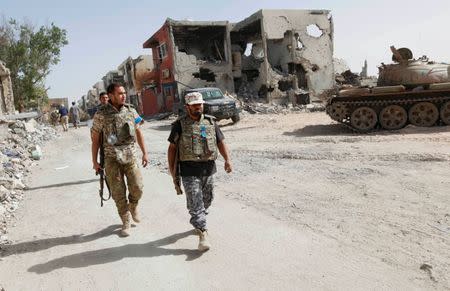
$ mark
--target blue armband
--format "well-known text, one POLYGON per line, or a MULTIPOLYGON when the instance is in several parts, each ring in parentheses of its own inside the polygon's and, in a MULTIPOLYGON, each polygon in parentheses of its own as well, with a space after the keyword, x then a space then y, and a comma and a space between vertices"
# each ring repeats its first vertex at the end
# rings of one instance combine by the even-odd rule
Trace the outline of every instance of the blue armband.
POLYGON ((143 121, 142 117, 139 116, 135 118, 135 124, 139 124, 143 121))

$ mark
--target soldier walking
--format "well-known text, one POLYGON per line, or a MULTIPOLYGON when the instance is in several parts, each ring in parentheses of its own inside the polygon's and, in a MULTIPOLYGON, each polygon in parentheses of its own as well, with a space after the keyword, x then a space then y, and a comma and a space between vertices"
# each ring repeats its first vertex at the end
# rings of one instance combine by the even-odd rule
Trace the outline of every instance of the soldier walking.
POLYGON ((104 168, 106 177, 112 197, 116 204, 119 215, 122 221, 122 225, 121 236, 130 236, 130 214, 134 222, 140 222, 137 206, 143 192, 143 187, 142 176, 137 164, 135 157, 135 142, 136 140, 142 152, 142 164, 145 168, 148 163, 148 156, 144 142, 144 138, 139 126, 140 117, 132 105, 125 103, 126 97, 124 87, 119 84, 114 83, 108 86, 107 91, 109 98, 109 102, 105 105, 100 107, 94 116, 91 135, 92 141, 92 156, 93 168, 98 172, 101 168, 97 158, 101 140, 104 140, 103 144, 105 156, 105 163, 104 168), (125 182, 125 176, 129 194, 127 198, 126 192, 127 188, 125 182))
POLYGON ((72 107, 70 108, 70 112, 72 121, 74 128, 78 128, 80 122, 80 118, 79 116, 80 110, 78 106, 77 106, 75 102, 72 102, 72 107))
POLYGON ((68 111, 64 104, 61 104, 59 109, 60 121, 63 128, 63 131, 68 131, 68 111))
POLYGON ((185 95, 185 107, 187 112, 186 116, 182 116, 173 123, 170 135, 168 139, 170 143, 168 150, 168 162, 171 175, 175 179, 177 175, 181 175, 181 179, 186 193, 187 207, 191 216, 190 223, 192 224, 199 236, 198 250, 202 251, 207 251, 211 247, 208 237, 206 215, 213 199, 213 174, 217 172, 215 161, 220 153, 223 157, 225 161, 224 168, 227 173, 232 172, 232 166, 228 150, 224 140, 224 136, 222 132, 215 122, 214 117, 203 114, 203 98, 201 93, 197 92, 192 92, 185 95))
POLYGON ((57 124, 60 118, 60 115, 58 109, 55 109, 54 111, 53 109, 50 115, 52 125, 56 127, 57 124))

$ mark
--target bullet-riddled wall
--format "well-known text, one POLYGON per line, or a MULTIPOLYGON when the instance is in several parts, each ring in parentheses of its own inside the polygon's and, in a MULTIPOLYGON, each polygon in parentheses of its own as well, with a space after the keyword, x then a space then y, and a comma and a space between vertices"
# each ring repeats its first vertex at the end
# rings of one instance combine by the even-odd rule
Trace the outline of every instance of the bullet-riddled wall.
POLYGON ((240 90, 243 85, 246 89, 257 93, 259 97, 266 97, 269 101, 287 96, 289 91, 308 92, 313 101, 324 92, 334 87, 333 60, 333 25, 329 10, 261 10, 246 19, 234 25, 231 35, 233 54, 237 58, 236 53, 241 52, 240 66, 233 66, 235 77, 237 81, 236 90, 240 90))
MULTIPOLYGON (((150 83, 154 84, 154 92, 177 103, 185 88, 218 87, 225 91, 237 93, 238 97, 268 101, 285 101, 287 96, 292 103, 315 101, 334 86, 333 57, 333 28, 330 10, 260 10, 237 24, 226 21, 196 21, 167 19, 163 27, 144 43, 143 48, 152 48, 155 65, 150 83)), ((166 102, 165 110, 172 110, 172 102, 166 102)))
POLYGON ((177 82, 177 87, 180 95, 185 90, 190 88, 207 87, 218 87, 225 91, 234 92, 234 85, 231 70, 231 56, 229 30, 229 21, 179 21, 169 20, 170 28, 170 34, 174 48, 174 75, 177 82))

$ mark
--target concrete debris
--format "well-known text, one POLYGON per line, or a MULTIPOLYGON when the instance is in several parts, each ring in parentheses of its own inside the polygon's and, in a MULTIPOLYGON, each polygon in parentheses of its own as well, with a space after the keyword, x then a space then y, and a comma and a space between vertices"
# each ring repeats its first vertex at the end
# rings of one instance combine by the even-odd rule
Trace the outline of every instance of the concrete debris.
POLYGON ((8 195, 9 197, 9 192, 7 188, 2 185, 0 185, 0 202, 2 202, 7 199, 8 195))
POLYGON ((253 114, 286 114, 292 112, 308 112, 323 111, 326 109, 322 103, 314 103, 303 105, 305 104, 298 105, 294 105, 291 103, 280 104, 272 103, 271 104, 255 102, 244 102, 242 105, 243 110, 248 113, 253 114))
POLYGON ((20 202, 23 198, 23 192, 26 188, 25 180, 29 172, 30 167, 35 163, 33 160, 39 160, 42 156, 41 145, 45 142, 54 138, 58 135, 57 131, 52 127, 39 123, 34 118, 27 121, 19 120, 8 120, 3 116, 0 122, 0 219, 0 245, 8 243, 7 231, 6 226, 8 220, 14 216, 14 212, 20 207, 20 202))
POLYGON ((36 119, 33 119, 29 120, 30 121, 24 123, 24 128, 27 133, 32 133, 36 132, 36 128, 35 128, 37 124, 38 123, 34 120, 36 119))
POLYGON ((347 70, 339 74, 337 74, 335 78, 337 84, 340 85, 348 85, 359 86, 359 80, 358 82, 359 76, 359 75, 354 73, 349 70, 347 70))
POLYGON ((34 160, 40 160, 40 159, 42 156, 42 152, 40 147, 38 146, 40 145, 35 145, 34 148, 31 149, 31 155, 34 160))
POLYGON ((40 113, 36 111, 33 111, 29 112, 25 112, 14 114, 6 115, 1 118, 4 118, 11 121, 14 120, 23 120, 37 118, 40 116, 40 113))

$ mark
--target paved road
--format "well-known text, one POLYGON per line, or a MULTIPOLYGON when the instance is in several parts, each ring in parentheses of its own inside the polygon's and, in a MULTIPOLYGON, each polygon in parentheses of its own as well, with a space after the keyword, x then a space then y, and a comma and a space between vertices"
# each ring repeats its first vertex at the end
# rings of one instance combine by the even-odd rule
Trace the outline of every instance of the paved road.
MULTIPOLYGON (((34 169, 25 200, 18 215, 19 219, 14 227, 10 228, 10 237, 14 242, 2 254, 0 266, 0 283, 6 291, 15 290, 294 290, 317 289, 321 290, 414 289, 405 275, 376 259, 356 252, 351 256, 340 250, 341 246, 334 240, 312 233, 304 233, 250 207, 217 195, 209 217, 209 224, 212 249, 204 254, 196 251, 197 239, 189 226, 184 197, 175 195, 170 177, 154 168, 143 169, 145 190, 141 205, 143 222, 132 229, 132 235, 124 239, 118 236, 120 226, 113 202, 109 201, 100 209, 98 195, 98 185, 91 169, 89 134, 87 127, 76 130, 72 130, 44 148, 44 157, 34 169)), ((150 152, 164 153, 167 144, 166 140, 168 132, 160 129, 151 129, 148 122, 145 133, 150 152)))

